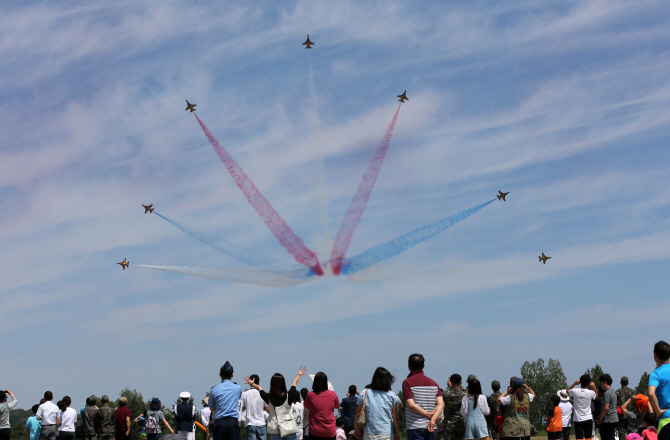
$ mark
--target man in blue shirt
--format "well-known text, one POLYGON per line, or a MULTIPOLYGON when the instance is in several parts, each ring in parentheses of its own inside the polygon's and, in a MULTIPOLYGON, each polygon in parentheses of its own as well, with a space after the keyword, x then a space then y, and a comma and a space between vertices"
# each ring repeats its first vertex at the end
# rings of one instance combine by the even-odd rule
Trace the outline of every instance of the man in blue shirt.
MULTIPOLYGON (((37 419, 35 415, 29 417, 27 421, 25 426, 26 432, 26 440, 39 440, 41 433, 41 422, 37 419)), ((37 404, 32 407, 33 414, 36 414, 39 407, 39 405, 37 404)))
POLYGON ((209 407, 211 411, 211 416, 214 420, 210 422, 213 440, 241 440, 240 428, 238 420, 239 414, 238 405, 241 395, 241 387, 231 381, 234 369, 227 360, 220 370, 220 377, 223 381, 211 389, 209 399, 209 407))
POLYGON ((670 422, 670 344, 664 341, 658 341, 654 347, 654 358, 657 368, 652 373, 649 378, 648 389, 649 402, 658 420, 658 440, 670 440, 670 427, 666 427, 670 422))

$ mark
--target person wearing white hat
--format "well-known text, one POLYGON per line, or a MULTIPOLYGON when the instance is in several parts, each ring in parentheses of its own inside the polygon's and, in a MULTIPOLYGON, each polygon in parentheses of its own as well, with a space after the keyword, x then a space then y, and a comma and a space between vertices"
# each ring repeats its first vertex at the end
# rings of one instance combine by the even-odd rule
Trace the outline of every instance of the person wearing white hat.
POLYGON ((191 397, 190 393, 185 391, 185 392, 180 393, 181 404, 175 406, 174 411, 178 428, 178 435, 187 440, 195 440, 195 416, 196 410, 195 405, 188 403, 191 397))
POLYGON ((558 390, 557 394, 560 399, 559 408, 561 409, 562 417, 563 439, 569 439, 571 430, 573 406, 570 402, 570 398, 566 389, 558 390))

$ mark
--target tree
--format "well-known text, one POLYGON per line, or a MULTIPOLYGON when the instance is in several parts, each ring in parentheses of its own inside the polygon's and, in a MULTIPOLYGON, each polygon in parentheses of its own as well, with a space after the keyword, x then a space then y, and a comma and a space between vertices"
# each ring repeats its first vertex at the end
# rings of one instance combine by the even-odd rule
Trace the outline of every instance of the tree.
POLYGON ((602 368, 599 364, 596 364, 593 368, 585 370, 585 374, 590 374, 592 381, 596 384, 596 388, 598 388, 599 381, 600 377, 604 374, 604 372, 602 368))
POLYGON ((537 361, 533 362, 526 361, 522 366, 520 372, 524 383, 530 387, 536 394, 534 400, 531 404, 529 410, 529 416, 530 420, 538 430, 545 428, 542 425, 543 420, 549 412, 551 407, 551 403, 550 399, 558 390, 567 388, 567 379, 558 360, 550 359, 546 365, 543 359, 539 358, 537 361))
MULTIPOLYGON (((131 427, 129 440, 139 440, 139 426, 132 421, 140 415, 145 413, 148 407, 143 400, 143 395, 135 390, 130 390, 125 388, 119 393, 119 397, 126 397, 127 401, 126 407, 131 410, 131 427)), ((118 399, 114 403, 118 406, 118 399)))
POLYGON ((649 374, 646 372, 644 372, 641 377, 639 383, 636 388, 636 393, 641 394, 647 396, 648 390, 649 374))
POLYGON ((404 399, 402 391, 400 391, 397 396, 403 404, 402 408, 398 408, 398 410, 400 429, 401 433, 402 433, 406 431, 406 422, 405 413, 406 403, 404 399))

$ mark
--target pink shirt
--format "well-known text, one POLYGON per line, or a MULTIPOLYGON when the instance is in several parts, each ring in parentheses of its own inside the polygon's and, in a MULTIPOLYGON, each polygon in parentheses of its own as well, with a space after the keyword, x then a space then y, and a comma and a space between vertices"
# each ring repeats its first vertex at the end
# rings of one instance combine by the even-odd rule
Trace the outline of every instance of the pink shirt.
POLYGON ((346 440, 346 435, 343 429, 341 428, 337 428, 336 431, 336 440, 346 440))
POLYGON ((647 429, 646 429, 642 432, 642 436, 643 440, 657 440, 658 437, 656 428, 652 427, 651 427, 647 429))
POLYGON ((304 404, 304 408, 309 410, 309 434, 318 437, 336 437, 336 427, 334 414, 334 410, 340 407, 340 403, 337 395, 334 391, 326 390, 317 394, 313 392, 309 392, 306 397, 304 404))

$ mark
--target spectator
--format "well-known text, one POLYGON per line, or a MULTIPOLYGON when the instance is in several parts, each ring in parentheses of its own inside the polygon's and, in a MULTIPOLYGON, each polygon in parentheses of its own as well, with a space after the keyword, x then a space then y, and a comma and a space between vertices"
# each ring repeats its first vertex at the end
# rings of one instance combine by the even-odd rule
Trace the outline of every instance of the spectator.
POLYGON ((463 440, 465 436, 465 420, 460 412, 463 398, 468 394, 461 386, 462 380, 460 374, 452 374, 448 380, 447 387, 443 392, 445 436, 446 440, 463 440))
POLYGON ((204 406, 200 413, 200 418, 201 416, 202 423, 205 428, 207 428, 210 422, 211 415, 211 411, 209 407, 208 408, 209 398, 207 395, 203 401, 204 406))
POLYGON ((488 439, 488 430, 485 416, 490 414, 490 410, 486 398, 482 392, 481 385, 478 379, 474 378, 469 378, 468 385, 468 394, 462 398, 460 413, 465 419, 465 439, 488 439))
POLYGON ((40 405, 36 414, 37 419, 41 421, 41 433, 40 440, 56 440, 58 431, 57 429, 58 423, 58 418, 60 414, 60 410, 56 405, 52 403, 53 397, 53 393, 50 391, 45 391, 44 396, 45 402, 40 405))
POLYGON ((211 433, 213 440, 240 440, 241 436, 240 432, 238 402, 241 397, 241 387, 231 381, 234 373, 233 366, 227 361, 220 369, 219 375, 222 381, 211 389, 210 396, 209 407, 212 411, 215 420, 211 425, 212 428, 211 433))
POLYGON ((534 400, 535 393, 531 388, 524 384, 521 378, 515 377, 512 381, 512 385, 498 399, 498 404, 505 405, 504 424, 503 423, 502 437, 528 440, 530 437, 531 426, 528 417, 530 403, 534 400))
POLYGON ((546 424, 547 423, 546 429, 548 436, 548 440, 558 440, 562 439, 563 428, 562 425, 562 412, 560 406, 561 398, 557 395, 552 395, 550 399, 551 399, 551 407, 550 412, 547 416, 546 424))
POLYGON ((109 397, 104 394, 101 398, 102 407, 98 409, 95 418, 96 431, 98 435, 98 440, 113 440, 115 434, 116 426, 115 412, 109 405, 109 397))
POLYGON ((304 387, 300 390, 300 394, 302 398, 303 406, 303 438, 306 440, 309 434, 308 431, 308 427, 309 423, 308 416, 304 410, 304 403, 306 399, 307 395, 309 391, 306 387, 304 387))
MULTIPOLYGON (((39 440, 41 432, 41 423, 37 419, 35 415, 30 416, 26 422, 25 428, 26 430, 26 440, 39 440)), ((40 404, 36 404, 31 408, 34 415, 36 414, 40 404)))
MULTIPOLYGON (((259 390, 253 387, 241 395, 242 411, 245 412, 245 429, 248 440, 266 440, 267 436, 265 417, 264 412, 269 411, 268 405, 261 397, 259 390)), ((253 374, 248 378, 255 385, 259 385, 260 380, 258 375, 253 374)))
POLYGON ((11 440, 11 426, 9 421, 9 417, 11 409, 15 407, 17 403, 17 401, 11 389, 6 391, 0 391, 0 440, 11 440), (12 402, 7 403, 7 394, 12 398, 12 402))
POLYGON ((339 406, 339 400, 336 393, 328 389, 328 379, 325 373, 319 371, 313 378, 312 392, 308 393, 304 403, 305 412, 308 420, 309 436, 310 440, 329 439, 334 440, 336 435, 336 429, 334 412, 339 406))
POLYGON ((118 401, 118 406, 115 411, 115 440, 128 440, 130 433, 130 424, 131 412, 129 408, 127 408, 127 397, 120 397, 118 401))
POLYGON ((174 408, 174 412, 178 430, 178 435, 187 440, 195 440, 195 418, 196 410, 195 405, 189 403, 191 396, 189 392, 181 392, 179 396, 181 403, 174 408))
POLYGON ((342 416, 344 420, 344 427, 343 429, 348 437, 355 428, 355 414, 357 409, 358 395, 359 393, 355 385, 350 385, 347 393, 347 397, 341 400, 340 406, 342 409, 342 416))
POLYGON ((601 412, 598 416, 597 420, 600 427, 601 436, 602 440, 615 440, 615 432, 616 432, 619 419, 617 413, 617 397, 612 385, 613 380, 609 374, 606 373, 600 376, 600 389, 603 390, 603 407, 601 412))
POLYGON ((568 394, 574 398, 574 424, 576 440, 586 439, 591 440, 593 429, 593 420, 591 410, 591 402, 596 399, 597 395, 595 384, 591 382, 591 378, 588 374, 584 374, 574 383, 568 389, 568 394), (579 383, 581 388, 573 388, 579 383))
POLYGON ((502 431, 504 423, 504 405, 501 405, 497 407, 497 416, 494 421, 494 422, 498 429, 498 435, 499 439, 503 439, 502 435, 502 431))
MULTIPOLYGON (((374 373, 371 382, 366 388, 364 394, 358 396, 356 409, 354 420, 357 420, 361 412, 364 411, 366 418, 365 431, 363 437, 365 439, 389 439, 392 437, 396 440, 400 440, 400 427, 398 413, 398 401, 397 397, 391 390, 392 385, 395 381, 394 376, 386 369, 382 367, 378 367, 374 373)), ((358 439, 361 438, 361 431, 358 424, 354 424, 354 430, 353 437, 358 439)))
MULTIPOLYGON (((617 407, 621 408, 625 402, 629 400, 636 394, 635 391, 628 387, 629 381, 627 377, 623 376, 620 381, 621 388, 616 391, 617 399, 617 407)), ((635 431, 629 431, 628 427, 628 423, 627 419, 622 411, 619 415, 619 419, 617 427, 619 436, 619 440, 624 440, 627 433, 635 431)))
POLYGON ((444 407, 443 397, 440 388, 436 382, 424 375, 423 369, 425 365, 425 358, 420 354, 412 354, 408 360, 409 376, 403 381, 402 388, 403 396, 407 406, 405 413, 407 433, 408 440, 434 440, 436 433, 436 422, 444 407))
POLYGON ((296 391, 293 403, 291 407, 294 419, 298 428, 298 432, 296 434, 298 440, 302 440, 304 427, 303 425, 304 421, 304 406, 301 400, 301 393, 296 390, 296 391))
POLYGON ((670 421, 670 345, 664 341, 658 341, 654 347, 654 358, 657 367, 652 373, 649 378, 648 395, 651 407, 658 420, 658 436, 659 440, 666 440, 670 439, 670 427, 664 428, 670 421))
POLYGON ((162 435, 162 431, 160 425, 161 421, 170 431, 174 435, 174 431, 166 420, 164 414, 161 409, 162 405, 160 400, 154 396, 150 403, 149 408, 146 412, 146 414, 141 414, 136 420, 144 417, 144 429, 147 436, 147 440, 158 440, 162 435))
POLYGON ((59 440, 75 440, 76 437, 75 432, 75 426, 77 422, 77 413, 75 409, 70 408, 71 403, 71 399, 69 396, 65 396, 60 403, 59 407, 60 411, 58 422, 58 436, 59 440))
POLYGON ((654 414, 649 412, 644 415, 643 421, 644 429, 642 432, 642 440, 657 440, 658 438, 656 426, 656 418, 654 414))
POLYGON ((93 395, 86 399, 86 407, 81 411, 82 417, 82 424, 84 428, 85 432, 85 440, 97 440, 97 437, 95 421, 98 408, 95 406, 97 401, 97 396, 93 395))
POLYGON ((644 416, 648 413, 648 400, 644 395, 640 394, 624 402, 621 408, 623 417, 626 417, 628 433, 640 433, 637 431, 641 431, 644 416), (633 402, 633 411, 629 411, 628 409, 633 402))
POLYGON ((490 434, 493 440, 499 440, 497 427, 494 422, 497 415, 495 410, 497 407, 496 403, 497 399, 501 394, 500 389, 501 386, 499 380, 494 380, 491 384, 492 389, 493 393, 487 397, 487 403, 490 411, 487 417, 488 426, 490 434))
POLYGON ((336 440, 345 440, 348 438, 347 437, 344 430, 344 426, 345 422, 343 417, 338 417, 336 420, 336 440))
MULTIPOLYGON (((562 438, 566 440, 570 440, 570 435, 572 420, 573 405, 570 402, 570 397, 568 394, 567 390, 560 390, 557 394, 560 399, 559 408, 560 406, 562 417, 562 438)), ((621 437, 620 440, 624 440, 621 437)))

